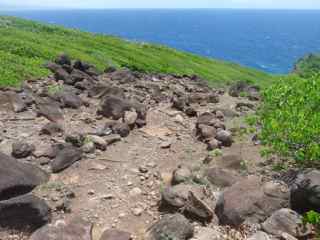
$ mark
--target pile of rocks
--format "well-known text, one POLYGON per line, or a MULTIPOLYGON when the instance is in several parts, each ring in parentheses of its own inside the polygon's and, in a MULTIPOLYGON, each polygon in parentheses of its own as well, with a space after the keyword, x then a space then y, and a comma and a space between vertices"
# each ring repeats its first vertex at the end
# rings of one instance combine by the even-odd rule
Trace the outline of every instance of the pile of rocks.
MULTIPOLYGON (((2 88, 0 94, 1 140, 0 165, 0 227, 32 232, 31 240, 49 239, 60 240, 62 235, 64 240, 92 240, 92 224, 79 217, 62 215, 57 212, 71 213, 69 203, 77 196, 71 191, 58 189, 63 199, 58 198, 54 207, 50 209, 49 204, 35 195, 34 189, 46 183, 50 176, 54 177, 76 167, 79 161, 98 158, 119 142, 126 141, 141 128, 148 126, 148 112, 155 108, 163 110, 158 106, 169 106, 170 110, 167 114, 175 117, 174 122, 191 132, 195 142, 200 144, 205 152, 220 149, 225 150, 234 146, 234 137, 227 125, 230 112, 215 107, 225 95, 224 91, 211 89, 205 82, 195 76, 180 76, 165 74, 149 74, 136 72, 126 69, 117 69, 108 67, 102 74, 93 66, 79 60, 73 61, 63 53, 53 62, 47 64, 53 75, 40 81, 26 81, 20 89, 2 88), (20 135, 18 130, 8 137, 4 122, 30 122, 32 133, 20 135)), ((196 239, 200 240, 215 239, 308 239, 312 234, 312 230, 303 227, 301 214, 309 210, 320 210, 319 190, 320 186, 320 173, 316 170, 287 174, 278 179, 265 179, 260 176, 240 174, 230 164, 241 165, 239 156, 233 163, 227 156, 221 156, 222 161, 227 162, 222 167, 203 165, 201 169, 196 170, 188 166, 181 166, 173 172, 169 184, 162 187, 157 216, 162 215, 150 228, 147 237, 156 240, 172 239, 179 240, 196 239)), ((236 97, 246 97, 249 101, 237 102, 231 115, 236 115, 247 109, 254 109, 256 105, 253 101, 260 100, 259 88, 243 83, 239 83, 230 88, 229 95, 236 97)), ((132 239, 132 234, 114 229, 108 229, 98 238, 101 240, 132 239)), ((159 174, 149 172, 145 167, 138 170, 140 179, 159 179, 159 174)), ((160 144, 161 151, 172 151, 172 142, 168 141, 160 144)), ((143 192, 138 186, 129 191, 129 195, 138 198, 143 192)), ((140 217, 142 213, 138 206, 132 210, 134 216, 140 217)), ((157 194, 153 194, 152 203, 157 199, 157 194)), ((89 191, 89 195, 94 195, 94 191, 89 191)))

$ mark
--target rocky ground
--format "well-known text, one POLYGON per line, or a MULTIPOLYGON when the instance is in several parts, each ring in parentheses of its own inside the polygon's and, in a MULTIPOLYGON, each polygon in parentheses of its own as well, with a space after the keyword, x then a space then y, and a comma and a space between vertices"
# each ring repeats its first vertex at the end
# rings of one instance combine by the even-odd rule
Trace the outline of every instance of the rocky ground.
POLYGON ((309 191, 320 186, 320 173, 316 170, 298 173, 292 170, 285 174, 274 173, 271 162, 276 159, 263 159, 260 154, 261 148, 254 129, 244 120, 259 107, 259 88, 240 83, 228 89, 213 89, 195 76, 154 75, 110 68, 100 74, 94 67, 80 61, 72 61, 64 54, 47 66, 53 73, 51 77, 33 81, 26 81, 20 89, 3 88, 0 93, 0 227, 0 239, 61 240, 107 240, 146 239, 163 240, 284 239, 312 239, 313 232, 310 226, 305 227, 299 214, 310 209, 319 209, 320 203, 309 191))

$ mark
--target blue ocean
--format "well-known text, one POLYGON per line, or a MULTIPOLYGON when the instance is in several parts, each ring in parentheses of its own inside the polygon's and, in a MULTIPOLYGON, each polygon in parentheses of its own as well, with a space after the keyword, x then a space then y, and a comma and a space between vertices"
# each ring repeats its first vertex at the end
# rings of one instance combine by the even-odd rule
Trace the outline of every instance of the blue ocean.
POLYGON ((217 9, 206 10, 201 10, 67 10, 33 11, 18 11, 2 12, 2 14, 12 15, 48 23, 61 25, 96 33, 116 35, 131 40, 163 44, 178 49, 209 57, 221 59, 238 63, 273 73, 285 73, 290 72, 295 61, 307 53, 320 52, 320 11, 314 10, 227 10, 217 9))

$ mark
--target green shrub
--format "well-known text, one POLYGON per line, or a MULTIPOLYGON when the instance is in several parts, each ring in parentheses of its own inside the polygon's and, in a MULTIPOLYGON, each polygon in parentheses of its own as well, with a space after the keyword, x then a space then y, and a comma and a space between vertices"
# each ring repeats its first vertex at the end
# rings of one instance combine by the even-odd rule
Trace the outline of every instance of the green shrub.
POLYGON ((320 166, 320 76, 316 76, 308 79, 302 79, 294 76, 282 79, 272 86, 267 89, 264 93, 260 119, 262 127, 261 136, 262 142, 270 147, 273 152, 277 153, 284 157, 291 158, 297 163, 304 167, 315 167, 320 166))
POLYGON ((311 224, 314 226, 317 239, 319 239, 320 235, 320 214, 318 212, 312 211, 310 211, 306 213, 303 218, 304 225, 311 224))

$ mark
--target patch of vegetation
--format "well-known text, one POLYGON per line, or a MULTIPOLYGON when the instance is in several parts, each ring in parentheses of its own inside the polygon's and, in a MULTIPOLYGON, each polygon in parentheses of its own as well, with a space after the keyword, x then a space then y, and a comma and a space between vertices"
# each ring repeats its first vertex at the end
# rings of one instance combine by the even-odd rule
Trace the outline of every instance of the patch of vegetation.
POLYGON ((295 63, 294 72, 296 73, 300 76, 306 78, 308 78, 313 76, 316 74, 320 73, 320 54, 309 54, 304 57, 298 60, 296 64, 295 63))
POLYGON ((175 50, 164 46, 151 44, 131 42, 116 37, 97 34, 93 34, 51 25, 42 24, 35 22, 12 17, 0 17, 0 85, 17 85, 23 80, 31 78, 37 78, 48 75, 49 71, 43 67, 44 62, 51 61, 58 55, 63 52, 68 54, 74 59, 80 59, 90 63, 96 65, 99 70, 103 70, 108 65, 119 67, 124 67, 145 72, 162 73, 170 73, 180 75, 186 74, 191 75, 195 74, 208 81, 214 86, 224 85, 241 80, 258 84, 269 84, 275 77, 263 72, 228 62, 211 59, 180 51, 175 50))
POLYGON ((314 211, 310 211, 306 213, 303 219, 303 222, 306 226, 306 224, 310 224, 314 226, 316 234, 317 239, 319 239, 320 237, 320 213, 314 211))
POLYGON ((57 94, 55 93, 59 93, 63 91, 63 85, 52 85, 48 86, 48 90, 47 88, 49 94, 52 95, 57 94))
POLYGON ((263 97, 264 101, 262 106, 260 124, 262 125, 261 138, 262 142, 268 146, 272 152, 288 159, 291 159, 302 167, 319 167, 320 165, 320 86, 320 75, 306 79, 292 76, 279 81, 265 91, 263 97))
POLYGON ((223 153, 221 149, 215 149, 209 152, 210 156, 214 157, 218 157, 223 155, 223 153))

